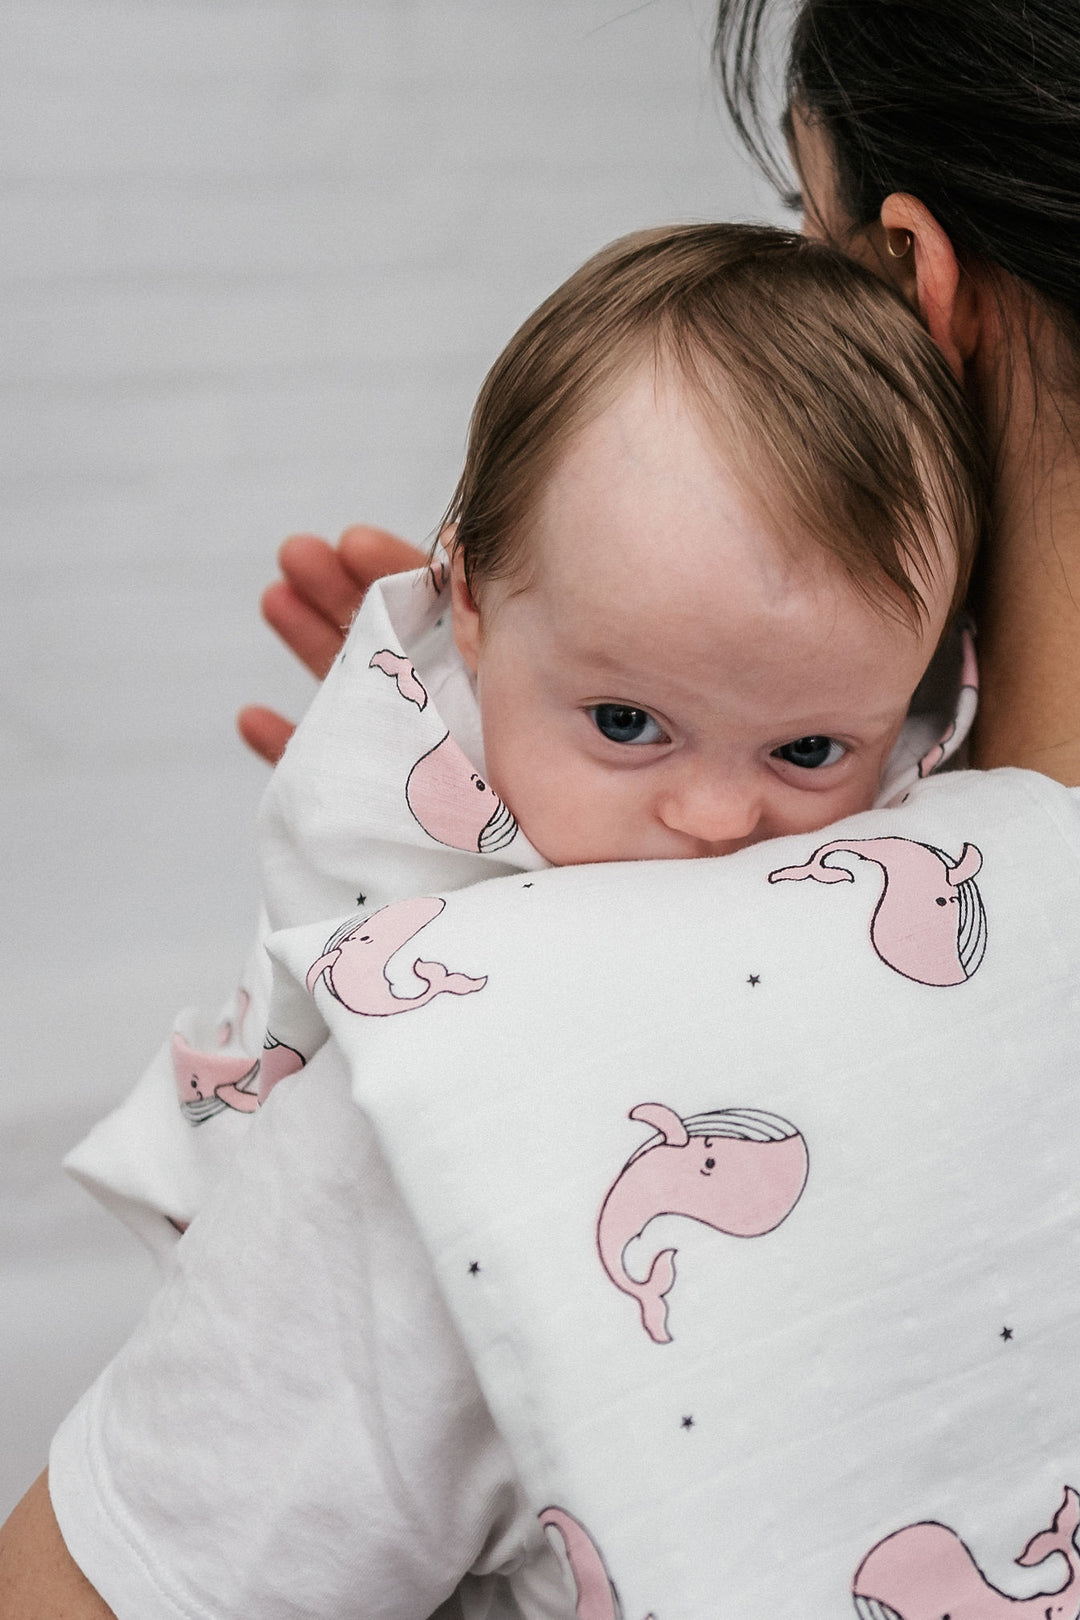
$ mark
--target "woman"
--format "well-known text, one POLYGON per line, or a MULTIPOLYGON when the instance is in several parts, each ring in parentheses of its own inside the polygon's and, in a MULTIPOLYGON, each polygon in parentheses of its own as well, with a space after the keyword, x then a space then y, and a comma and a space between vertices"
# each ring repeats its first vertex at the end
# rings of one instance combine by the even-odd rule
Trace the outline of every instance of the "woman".
MULTIPOLYGON (((997 461, 994 527, 982 561, 976 594, 983 682, 974 764, 1027 766, 1072 787, 1080 783, 1080 662, 1075 655, 1080 624, 1080 460, 1073 428, 1077 409, 1074 267, 1080 257, 1080 15, 1062 0, 806 0, 796 23, 788 74, 788 138, 799 179, 807 231, 835 239, 890 280, 918 311, 981 413, 997 461)), ((370 578, 414 559, 411 550, 376 530, 350 530, 334 552, 309 536, 288 541, 282 555, 285 583, 271 587, 264 604, 268 618, 317 674, 323 673, 341 642, 341 628, 370 578)), ((0 1543, 0 1594, 20 1617, 109 1615, 60 1538, 43 1478, 16 1512, 0 1543)), ((757 130, 757 64, 768 0, 723 0, 717 47, 730 106, 747 135, 757 130)), ((280 751, 289 727, 266 711, 246 711, 241 726, 249 742, 269 758, 280 751)), ((579 1615, 614 1613, 595 1567, 579 1579, 579 1615)), ((1070 1552, 1074 1503, 1068 1495, 1039 1556, 1070 1552)), ((900 1606, 867 1587, 865 1614, 900 1614, 900 1606)), ((197 1281, 199 1256, 216 1242, 212 1221, 190 1253, 197 1281)), ((955 1607, 956 1612, 998 1612, 984 1579, 982 1609, 955 1607)), ((491 1567, 510 1556, 492 1528, 491 1567)), ((1073 1613, 1043 1597, 1040 1613, 1073 1613)), ((574 1534, 573 1519, 554 1521, 565 1540, 574 1534)), ((954 1534, 947 1557, 969 1557, 954 1534)), ((239 1219, 243 1200, 234 1197, 227 1214, 239 1219)), ((361 1612, 384 1612, 377 1602, 361 1602, 361 1612)), ((489 1466, 493 1449, 471 1467, 489 1466)))
MULTIPOLYGON (((1080 667, 1072 655, 1080 625, 1080 487, 1075 428, 1080 411, 1077 365, 1080 324, 1080 13, 1066 0, 1020 5, 1017 0, 813 0, 799 14, 788 61, 786 132, 807 234, 829 239, 879 272, 917 309, 977 407, 997 458, 995 520, 975 585, 982 685, 972 762, 983 769, 1006 764, 1040 770, 1072 786, 1080 781, 1080 667)), ((320 678, 329 666, 349 619, 371 578, 417 562, 419 553, 382 531, 357 526, 344 532, 335 551, 313 536, 292 537, 281 551, 284 579, 266 592, 263 611, 278 631, 320 678)), ((743 136, 780 184, 784 178, 761 120, 761 53, 770 0, 723 0, 715 47, 728 105, 743 136)), ((246 740, 269 759, 279 753, 290 728, 263 709, 248 709, 240 719, 246 740)))

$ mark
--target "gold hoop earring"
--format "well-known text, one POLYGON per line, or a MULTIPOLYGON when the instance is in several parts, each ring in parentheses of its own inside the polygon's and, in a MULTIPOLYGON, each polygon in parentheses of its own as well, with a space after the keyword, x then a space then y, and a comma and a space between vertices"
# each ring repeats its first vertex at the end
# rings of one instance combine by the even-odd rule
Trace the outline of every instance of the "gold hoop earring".
POLYGON ((913 244, 913 236, 910 230, 897 228, 886 230, 886 244, 889 255, 896 259, 902 259, 909 253, 913 244))

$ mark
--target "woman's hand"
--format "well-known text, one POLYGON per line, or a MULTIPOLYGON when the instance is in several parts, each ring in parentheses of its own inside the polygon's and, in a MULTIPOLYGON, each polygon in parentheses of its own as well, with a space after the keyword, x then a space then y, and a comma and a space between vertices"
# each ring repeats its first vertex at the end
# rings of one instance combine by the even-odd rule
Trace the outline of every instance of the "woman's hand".
MULTIPOLYGON (((288 647, 320 680, 326 675, 343 643, 350 621, 372 582, 385 575, 418 567, 426 556, 409 543, 381 529, 358 524, 345 530, 335 548, 316 535, 293 535, 282 544, 278 558, 282 578, 269 585, 261 599, 262 614, 288 647)), ((272 765, 279 759, 295 727, 276 711, 253 705, 241 710, 236 723, 245 743, 272 765)))

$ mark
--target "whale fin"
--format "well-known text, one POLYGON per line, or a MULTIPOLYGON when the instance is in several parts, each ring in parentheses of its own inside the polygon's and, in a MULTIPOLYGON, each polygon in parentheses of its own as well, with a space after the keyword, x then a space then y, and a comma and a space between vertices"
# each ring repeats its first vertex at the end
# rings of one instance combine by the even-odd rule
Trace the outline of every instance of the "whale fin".
POLYGON ((639 1301, 643 1325, 651 1338, 658 1343, 671 1343, 671 1336, 667 1327, 668 1308, 666 1298, 675 1281, 674 1249, 660 1251, 656 1257, 645 1282, 634 1286, 634 1292, 639 1301))
POLYGON ((448 971, 443 963, 432 961, 417 960, 413 965, 413 970, 416 975, 427 983, 432 997, 442 992, 458 995, 466 995, 482 989, 487 982, 487 975, 476 978, 457 972, 448 971))
POLYGON ((572 1515, 557 1506, 548 1506, 537 1516, 542 1527, 556 1529, 563 1541, 575 1586, 577 1599, 575 1610, 578 1620, 619 1620, 621 1610, 602 1556, 585 1527, 572 1515))
POLYGON ((665 1105, 653 1103, 644 1103, 631 1110, 629 1118, 648 1124, 661 1133, 666 1144, 675 1147, 686 1147, 690 1139, 682 1119, 672 1110, 665 1105))
POLYGON ((224 1103, 226 1107, 242 1113, 254 1113, 259 1106, 257 1094, 240 1084, 229 1083, 216 1088, 215 1095, 224 1103))
POLYGON ((306 986, 308 993, 314 995, 315 985, 328 968, 332 967, 341 955, 340 948, 336 948, 322 956, 311 966, 306 977, 306 986))
POLYGON ((982 854, 977 847, 969 843, 965 843, 957 863, 948 870, 948 881, 952 886, 956 886, 975 877, 982 868, 982 854))

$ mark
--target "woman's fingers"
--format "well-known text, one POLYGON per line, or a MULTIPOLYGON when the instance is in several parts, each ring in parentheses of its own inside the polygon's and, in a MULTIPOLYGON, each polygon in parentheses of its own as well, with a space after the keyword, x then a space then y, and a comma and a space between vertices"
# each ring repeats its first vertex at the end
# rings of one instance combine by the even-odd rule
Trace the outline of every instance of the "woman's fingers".
POLYGON ((295 729, 293 724, 272 710, 259 706, 249 706, 242 709, 237 716, 237 727, 241 737, 249 747, 271 765, 276 764, 295 729))
MULTIPOLYGON (((280 548, 278 560, 283 577, 266 588, 261 599, 263 616, 288 647, 320 679, 325 677, 342 646, 350 622, 371 583, 382 576, 422 565, 426 557, 417 548, 384 530, 365 525, 354 525, 344 531, 336 547, 316 535, 300 534, 289 537, 280 548)), ((276 763, 295 728, 288 720, 263 706, 248 706, 238 714, 237 725, 244 742, 269 763, 276 763)))
POLYGON ((410 543, 384 530, 364 525, 354 525, 345 530, 338 541, 337 552, 342 564, 364 593, 375 580, 389 574, 410 570, 423 565, 427 560, 427 554, 410 543))
POLYGON ((422 565, 425 554, 386 531, 361 524, 346 529, 335 548, 319 537, 308 534, 295 535, 286 540, 278 553, 283 579, 267 589, 262 600, 263 615, 291 649, 320 679, 324 677, 340 648, 351 619, 371 584, 384 575, 422 565))
POLYGON ((260 604, 264 618, 293 652, 317 678, 323 679, 342 645, 350 616, 339 618, 311 603, 290 578, 274 582, 263 593, 260 604))
POLYGON ((347 627, 363 594, 363 590, 357 580, 341 560, 337 549, 321 538, 309 533, 290 536, 279 549, 278 561, 284 581, 301 600, 342 633, 347 627))

